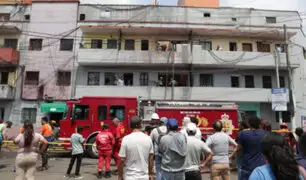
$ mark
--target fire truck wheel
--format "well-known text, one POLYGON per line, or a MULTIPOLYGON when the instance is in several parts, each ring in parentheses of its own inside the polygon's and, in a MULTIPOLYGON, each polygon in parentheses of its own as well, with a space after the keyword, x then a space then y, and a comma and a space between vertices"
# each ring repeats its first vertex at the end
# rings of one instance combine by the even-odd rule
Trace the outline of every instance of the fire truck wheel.
POLYGON ((98 153, 95 141, 95 136, 91 138, 90 138, 87 143, 91 145, 87 146, 87 155, 91 158, 98 158, 98 153))

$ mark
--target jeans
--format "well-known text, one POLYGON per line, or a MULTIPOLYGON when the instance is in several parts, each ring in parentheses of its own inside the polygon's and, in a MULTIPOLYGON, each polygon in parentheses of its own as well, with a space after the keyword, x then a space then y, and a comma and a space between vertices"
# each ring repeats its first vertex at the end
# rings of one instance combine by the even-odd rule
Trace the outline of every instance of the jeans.
POLYGON ((111 155, 112 151, 111 150, 109 151, 105 151, 99 152, 98 170, 100 172, 102 172, 104 163, 105 161, 105 171, 110 171, 111 155))
POLYGON ((190 172, 185 172, 185 180, 202 180, 201 173, 200 171, 188 171, 190 172))
POLYGON ((75 171, 75 175, 77 176, 80 175, 80 168, 83 154, 75 154, 77 155, 72 155, 70 163, 66 174, 70 175, 72 169, 76 159, 77 159, 76 167, 75 171))
POLYGON ((176 172, 168 172, 161 170, 161 180, 185 180, 185 173, 184 171, 176 172))
POLYGON ((155 155, 155 164, 156 176, 156 180, 161 180, 161 176, 162 178, 161 173, 161 157, 159 155, 155 155))
POLYGON ((38 158, 38 154, 33 152, 29 153, 19 153, 16 158, 16 172, 17 176, 16 176, 15 180, 25 180, 23 179, 30 180, 34 180, 34 173, 36 169, 36 165, 38 158))
POLYGON ((47 147, 45 151, 41 153, 42 161, 42 167, 48 167, 48 149, 49 145, 47 145, 47 147))

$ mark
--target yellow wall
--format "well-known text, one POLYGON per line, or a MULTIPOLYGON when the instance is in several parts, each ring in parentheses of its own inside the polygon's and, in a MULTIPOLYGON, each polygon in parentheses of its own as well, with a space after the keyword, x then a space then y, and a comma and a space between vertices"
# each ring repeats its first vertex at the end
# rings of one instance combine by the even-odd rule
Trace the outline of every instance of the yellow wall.
MULTIPOLYGON (((251 43, 253 47, 253 51, 256 52, 257 50, 257 46, 256 42, 261 41, 263 40, 259 40, 248 38, 218 38, 214 37, 200 38, 195 38, 197 37, 193 38, 195 42, 200 40, 202 41, 206 40, 212 42, 212 50, 216 50, 217 46, 221 46, 224 51, 229 51, 229 43, 232 42, 236 42, 237 44, 237 51, 242 51, 242 43, 251 43)), ((152 51, 156 50, 156 42, 161 39, 163 38, 159 36, 157 37, 152 36, 130 35, 123 35, 122 38, 121 49, 124 50, 125 46, 125 39, 134 39, 135 41, 135 50, 141 50, 141 40, 149 40, 149 50, 152 51)), ((107 39, 118 39, 120 35, 116 34, 100 34, 88 33, 84 33, 83 36, 83 41, 85 44, 86 49, 91 47, 91 40, 94 39, 102 39, 103 43, 102 48, 105 49, 107 48, 107 39)), ((281 43, 279 42, 270 42, 271 52, 275 51, 274 50, 275 44, 281 43)))

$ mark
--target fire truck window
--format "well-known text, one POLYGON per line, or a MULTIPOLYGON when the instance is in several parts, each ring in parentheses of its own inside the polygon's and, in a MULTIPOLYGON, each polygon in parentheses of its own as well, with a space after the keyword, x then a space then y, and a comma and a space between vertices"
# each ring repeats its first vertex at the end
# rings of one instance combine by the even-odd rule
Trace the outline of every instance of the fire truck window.
POLYGON ((110 109, 110 118, 111 120, 115 118, 116 117, 120 120, 124 120, 125 118, 125 107, 123 106, 111 106, 110 109))
POLYGON ((107 107, 105 106, 99 106, 98 109, 98 120, 102 121, 107 119, 107 107))
POLYGON ((75 108, 75 113, 74 111, 75 116, 74 119, 77 120, 88 120, 89 118, 89 106, 87 105, 76 105, 75 108))

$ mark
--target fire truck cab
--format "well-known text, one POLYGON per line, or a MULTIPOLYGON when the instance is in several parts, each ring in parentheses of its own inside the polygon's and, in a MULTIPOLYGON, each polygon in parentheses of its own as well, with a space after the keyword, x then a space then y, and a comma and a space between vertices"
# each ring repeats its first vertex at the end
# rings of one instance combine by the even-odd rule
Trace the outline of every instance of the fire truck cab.
MULTIPOLYGON (((127 128, 127 132, 129 132, 129 119, 137 114, 137 97, 93 97, 83 97, 79 99, 67 101, 68 110, 64 118, 60 122, 60 136, 59 140, 66 142, 70 142, 70 138, 72 134, 76 132, 76 128, 80 126, 84 128, 82 134, 86 141, 84 142, 91 144, 95 144, 95 138, 98 133, 101 129, 101 125, 105 124, 109 124, 111 132, 116 128, 111 121, 116 117, 123 121, 124 126, 127 128)), ((97 157, 97 150, 95 145, 91 146, 86 146, 86 153, 91 157, 97 157)))

